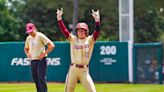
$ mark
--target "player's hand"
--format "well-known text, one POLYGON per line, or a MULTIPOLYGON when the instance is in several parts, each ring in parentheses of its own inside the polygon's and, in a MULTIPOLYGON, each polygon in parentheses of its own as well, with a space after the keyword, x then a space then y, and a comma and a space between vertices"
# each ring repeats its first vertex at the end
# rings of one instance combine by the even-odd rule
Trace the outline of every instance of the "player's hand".
POLYGON ((99 10, 95 11, 92 9, 92 15, 95 20, 95 22, 100 22, 100 17, 99 10))
POLYGON ((46 55, 46 53, 42 53, 39 55, 39 59, 42 60, 46 55))
POLYGON ((31 59, 31 54, 29 52, 26 56, 30 59, 31 59))
POLYGON ((57 13, 57 18, 58 22, 60 20, 62 20, 63 10, 63 8, 59 9, 57 9, 56 15, 57 13))

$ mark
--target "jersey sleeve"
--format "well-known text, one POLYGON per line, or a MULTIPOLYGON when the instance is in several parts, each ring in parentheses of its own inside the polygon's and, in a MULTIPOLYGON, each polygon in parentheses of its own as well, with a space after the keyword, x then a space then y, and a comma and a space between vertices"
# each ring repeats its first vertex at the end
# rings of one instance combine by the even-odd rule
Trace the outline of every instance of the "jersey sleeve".
POLYGON ((59 23, 58 24, 60 29, 67 39, 68 39, 68 38, 70 34, 70 33, 66 27, 62 20, 61 20, 57 22, 59 23))
POLYGON ((29 43, 28 38, 27 36, 25 43, 25 47, 23 48, 29 49, 29 43))
POLYGON ((74 35, 70 33, 69 37, 66 39, 70 42, 73 42, 76 36, 74 36, 74 35))
POLYGON ((43 43, 45 45, 51 41, 51 40, 42 33, 40 33, 40 36, 41 40, 43 43))
POLYGON ((93 35, 95 42, 99 36, 100 32, 100 22, 96 22, 95 25, 95 29, 93 35))
POLYGON ((95 43, 95 40, 93 35, 92 35, 88 36, 87 40, 88 39, 90 43, 95 43))

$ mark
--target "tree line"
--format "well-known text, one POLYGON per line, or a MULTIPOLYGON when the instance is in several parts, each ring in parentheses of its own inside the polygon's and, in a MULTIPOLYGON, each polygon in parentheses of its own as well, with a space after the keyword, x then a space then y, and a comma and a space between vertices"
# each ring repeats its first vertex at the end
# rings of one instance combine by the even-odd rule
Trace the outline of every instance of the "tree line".
MULTIPOLYGON (((31 22, 35 23, 39 31, 40 31, 47 35, 51 40, 56 41, 61 41, 65 40, 64 36, 63 36, 58 27, 56 17, 56 9, 63 7, 64 11, 63 20, 70 32, 72 30, 71 27, 72 23, 73 9, 74 0, 6 0, 0 0, 0 40, 1 42, 10 41, 24 41, 27 35, 25 32, 25 27, 26 23, 31 22)), ((147 42, 154 42, 163 41, 164 39, 164 10, 163 12, 164 1, 158 0, 134 0, 134 42, 140 43, 147 42)), ((78 19, 79 23, 81 21, 86 22, 89 26, 90 30, 90 34, 93 32, 94 28, 94 21, 91 15, 91 9, 100 10, 101 18, 101 34, 98 40, 101 41, 118 41, 119 39, 119 16, 118 4, 118 0, 78 0, 79 4, 78 5, 78 19)))

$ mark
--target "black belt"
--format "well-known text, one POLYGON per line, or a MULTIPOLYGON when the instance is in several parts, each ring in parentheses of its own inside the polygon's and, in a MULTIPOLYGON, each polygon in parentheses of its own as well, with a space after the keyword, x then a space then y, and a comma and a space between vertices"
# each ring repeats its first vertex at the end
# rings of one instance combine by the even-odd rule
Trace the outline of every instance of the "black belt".
POLYGON ((71 63, 71 67, 72 66, 74 65, 75 67, 82 68, 88 67, 88 65, 75 64, 71 63))

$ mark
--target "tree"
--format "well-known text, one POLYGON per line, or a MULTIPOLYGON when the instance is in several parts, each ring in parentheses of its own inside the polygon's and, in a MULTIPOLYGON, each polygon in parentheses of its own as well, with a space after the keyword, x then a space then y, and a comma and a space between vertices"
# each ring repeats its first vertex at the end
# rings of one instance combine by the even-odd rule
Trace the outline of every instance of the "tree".
POLYGON ((0 11, 1 11, 0 14, 0 21, 1 19, 0 24, 0 35, 1 39, 0 41, 12 41, 19 40, 21 38, 19 34, 18 33, 19 30, 18 30, 20 26, 19 25, 19 24, 16 19, 16 17, 13 17, 15 16, 11 13, 10 12, 5 4, 6 3, 5 0, 1 0, 0 3, 0 8, 1 6, 0 11))
MULTIPOLYGON (((25 38, 27 34, 25 34, 25 25, 27 22, 31 22, 35 23, 39 31, 40 31, 46 34, 51 40, 56 41, 61 41, 65 40, 65 38, 59 30, 57 23, 56 16, 56 9, 63 7, 64 11, 63 20, 67 27, 71 32, 71 30, 68 26, 73 23, 73 18, 75 18, 73 14, 73 8, 74 3, 76 5, 73 0, 10 0, 8 1, 12 4, 11 5, 7 7, 6 4, 5 0, 1 0, 0 13, 1 14, 0 21, 1 25, 0 26, 0 34, 3 38, 2 37, 1 41, 23 41, 25 38), (10 35, 11 36, 6 36, 6 35, 10 35)), ((162 39, 162 35, 164 30, 163 25, 164 17, 164 13, 162 10, 164 5, 164 1, 158 0, 135 0, 134 3, 134 34, 134 38, 135 42, 155 42, 160 40, 158 39, 162 39)), ((101 34, 98 40, 105 41, 118 41, 119 37, 119 26, 118 5, 118 0, 102 0, 104 1, 98 0, 76 0, 74 1, 78 1, 78 8, 76 8, 76 10, 78 9, 78 22, 82 21, 86 22, 89 26, 90 30, 90 33, 92 33, 94 29, 94 21, 91 15, 91 9, 98 10, 100 10, 101 18, 101 34)))
POLYGON ((143 42, 141 43, 150 42, 155 42, 159 41, 159 39, 160 35, 164 32, 164 28, 161 27, 162 21, 164 21, 164 19, 162 18, 160 10, 161 2, 164 2, 159 0, 154 0, 148 1, 150 0, 146 0, 142 1, 135 1, 135 12, 134 25, 135 33, 134 31, 135 38, 135 42, 143 42))

